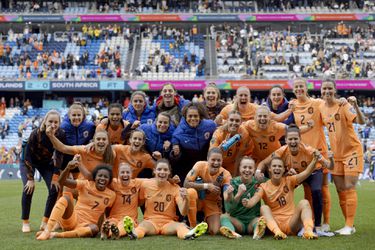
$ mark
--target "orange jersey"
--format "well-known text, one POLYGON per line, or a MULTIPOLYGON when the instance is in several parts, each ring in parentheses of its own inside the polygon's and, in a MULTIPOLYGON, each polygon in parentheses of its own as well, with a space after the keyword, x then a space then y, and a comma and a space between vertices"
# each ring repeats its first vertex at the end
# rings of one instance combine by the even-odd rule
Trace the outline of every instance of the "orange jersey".
POLYGON ((177 185, 166 182, 159 186, 157 179, 147 179, 142 182, 141 188, 140 199, 145 200, 145 207, 144 220, 167 220, 177 221, 176 207, 180 199, 181 199, 179 189, 181 188, 177 185))
POLYGON ((78 192, 78 199, 74 209, 77 214, 78 224, 97 224, 99 219, 105 211, 106 208, 112 206, 115 200, 116 196, 115 192, 107 188, 103 192, 96 189, 94 181, 82 180, 77 180, 77 186, 76 188, 78 192))
POLYGON ((275 186, 270 179, 267 182, 260 184, 260 186, 255 194, 259 196, 263 199, 265 204, 269 206, 271 210, 274 217, 280 216, 285 217, 289 217, 293 215, 295 210, 294 199, 294 190, 297 184, 297 180, 296 176, 289 176, 287 177, 283 177, 279 186, 275 186))
MULTIPOLYGON (((251 155, 253 150, 254 145, 250 139, 249 134, 245 128, 241 125, 237 133, 241 135, 241 140, 239 141, 228 150, 223 152, 223 167, 231 173, 235 173, 235 161, 238 156, 247 155, 251 155)), ((212 138, 210 142, 210 149, 216 147, 220 147, 224 141, 230 139, 230 133, 226 130, 220 127, 214 133, 212 138)))
POLYGON ((132 178, 136 178, 141 171, 146 168, 153 169, 154 169, 155 162, 154 161, 150 154, 147 153, 142 151, 134 152, 131 151, 131 146, 129 145, 114 145, 112 146, 116 154, 116 157, 114 162, 113 173, 115 178, 117 178, 118 172, 119 164, 124 162, 130 165, 132 169, 133 174, 132 178))
POLYGON ((285 135, 286 128, 285 124, 270 120, 270 124, 266 130, 259 129, 254 119, 253 121, 248 121, 245 123, 243 125, 249 133, 250 137, 254 143, 253 158, 258 162, 264 159, 273 152, 281 147, 279 139, 285 135))
MULTIPOLYGON (((208 162, 204 161, 198 161, 193 167, 186 178, 186 179, 190 181, 194 181, 196 180, 198 176, 202 178, 204 184, 205 183, 212 183, 221 187, 221 188, 225 186, 230 184, 231 176, 230 172, 226 170, 222 167, 220 167, 219 171, 215 175, 211 175, 209 167, 208 162)), ((215 201, 220 200, 221 195, 220 194, 216 195, 211 193, 207 190, 206 191, 206 195, 205 200, 211 201, 215 201)))
POLYGON ((132 179, 127 186, 122 185, 120 179, 114 178, 111 184, 111 188, 116 194, 116 198, 110 212, 109 218, 113 218, 117 220, 122 220, 125 215, 129 216, 135 221, 137 221, 138 215, 138 205, 140 189, 142 182, 140 179, 132 179))
MULTIPOLYGON (((103 156, 98 154, 93 150, 88 151, 86 150, 86 146, 72 146, 73 148, 74 154, 80 154, 81 156, 81 161, 83 165, 88 171, 92 173, 93 170, 100 164, 105 164, 103 160, 103 156)), ((81 174, 80 176, 82 177, 83 178, 81 174)))
MULTIPOLYGON (((287 170, 291 169, 291 168, 295 169, 297 173, 299 173, 305 170, 308 165, 310 164, 313 159, 313 153, 316 149, 312 148, 312 147, 301 142, 299 145, 299 151, 297 155, 292 155, 288 146, 286 145, 283 146, 274 152, 273 156, 281 157, 287 170)), ((316 169, 320 169, 321 168, 321 164, 316 164, 316 169)), ((318 162, 321 163, 325 160, 323 156, 322 159, 318 162)))
MULTIPOLYGON (((248 103, 246 107, 246 108, 237 110, 239 111, 241 115, 242 121, 243 122, 254 119, 256 111, 259 106, 259 105, 251 103, 248 103)), ((228 116, 231 111, 235 109, 234 104, 230 104, 226 106, 221 110, 220 115, 222 115, 223 119, 226 120, 228 119, 228 116)))
POLYGON ((294 115, 296 125, 299 127, 303 125, 306 125, 309 120, 313 120, 314 124, 313 128, 301 135, 302 142, 311 146, 317 149, 324 155, 327 153, 328 149, 324 133, 322 116, 320 110, 319 106, 324 102, 320 99, 307 98, 309 99, 305 102, 301 102, 296 99, 295 105, 295 109, 293 113, 294 115))
MULTIPOLYGON (((353 122, 357 115, 353 107, 348 103, 347 104, 340 106, 336 104, 331 107, 327 107, 324 103, 320 106, 324 124, 327 128, 331 148, 334 154, 335 161, 351 160, 359 161, 360 159, 356 158, 363 156, 363 149, 361 143, 356 134, 353 126, 353 122), (353 153, 357 156, 353 158, 352 157, 353 153)), ((348 161, 348 165, 354 165, 349 163, 348 161)))
POLYGON ((123 129, 129 124, 128 122, 124 124, 124 127, 121 125, 115 130, 108 125, 101 123, 96 127, 96 132, 100 130, 106 130, 108 133, 110 144, 114 145, 115 144, 124 144, 125 140, 122 137, 122 133, 123 129))

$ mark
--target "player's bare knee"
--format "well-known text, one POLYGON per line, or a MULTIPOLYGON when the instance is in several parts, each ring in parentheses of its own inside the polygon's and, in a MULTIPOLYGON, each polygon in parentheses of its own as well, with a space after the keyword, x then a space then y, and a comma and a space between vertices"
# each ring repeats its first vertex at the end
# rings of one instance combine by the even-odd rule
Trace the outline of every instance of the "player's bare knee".
POLYGON ((299 203, 298 205, 303 208, 306 207, 310 207, 309 201, 305 199, 302 199, 299 203))

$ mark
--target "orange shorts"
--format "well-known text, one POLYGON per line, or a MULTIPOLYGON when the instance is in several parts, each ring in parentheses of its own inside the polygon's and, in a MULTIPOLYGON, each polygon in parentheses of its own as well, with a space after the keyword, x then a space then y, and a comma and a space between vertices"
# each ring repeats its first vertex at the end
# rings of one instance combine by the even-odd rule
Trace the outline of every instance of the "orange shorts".
POLYGON ((65 219, 62 218, 59 222, 61 226, 64 231, 70 231, 78 227, 78 221, 77 214, 73 209, 73 212, 71 216, 69 218, 65 219))
POLYGON ((198 203, 198 211, 203 211, 205 216, 205 219, 210 216, 218 214, 218 215, 222 214, 222 208, 221 210, 222 204, 221 198, 216 201, 206 200, 199 200, 198 203))
POLYGON ((331 172, 332 175, 336 175, 343 176, 343 175, 350 176, 357 176, 361 173, 363 172, 364 164, 363 160, 363 156, 355 156, 357 155, 350 157, 342 161, 335 161, 334 168, 331 172))
POLYGON ((278 216, 274 216, 274 218, 277 224, 281 231, 287 235, 291 235, 292 233, 292 231, 290 227, 290 221, 292 217, 293 216, 289 216, 279 215, 278 216))
POLYGON ((155 229, 156 233, 156 234, 165 235, 169 226, 176 224, 176 223, 184 225, 182 224, 184 223, 180 223, 176 221, 171 220, 159 219, 149 219, 147 220, 143 220, 152 224, 155 229))

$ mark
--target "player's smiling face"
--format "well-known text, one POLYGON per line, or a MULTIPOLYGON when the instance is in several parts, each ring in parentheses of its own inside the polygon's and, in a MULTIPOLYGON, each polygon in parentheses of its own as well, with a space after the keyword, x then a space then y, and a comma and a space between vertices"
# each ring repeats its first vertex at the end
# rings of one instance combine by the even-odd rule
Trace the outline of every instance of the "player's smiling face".
POLYGON ((157 118, 156 123, 157 131, 160 133, 164 133, 168 131, 170 125, 170 121, 169 117, 165 116, 161 114, 159 114, 157 118))
POLYGON ((334 99, 335 97, 336 91, 336 87, 335 89, 334 83, 327 81, 326 81, 322 83, 321 90, 321 95, 324 100, 328 100, 329 101, 334 99))
POLYGON ((228 125, 228 132, 231 133, 236 133, 238 130, 241 124, 241 116, 238 114, 230 114, 227 121, 228 125))
POLYGON ((113 109, 112 107, 110 111, 109 109, 108 119, 109 117, 110 123, 111 125, 115 126, 119 126, 121 124, 122 116, 120 108, 114 107, 113 109))
POLYGON ((273 179, 281 179, 283 176, 285 172, 285 169, 283 161, 279 159, 273 159, 271 162, 270 167, 271 177, 273 179))
POLYGON ((250 90, 246 88, 240 88, 237 90, 236 97, 239 105, 243 105, 242 106, 247 104, 250 103, 250 90))
POLYGON ((141 95, 134 95, 131 102, 132 102, 132 105, 137 112, 143 112, 145 107, 145 100, 143 96, 141 95))
POLYGON ((275 87, 270 91, 270 95, 269 96, 271 101, 273 105, 278 106, 281 104, 284 98, 283 92, 280 88, 276 87, 275 87))
POLYGON ((58 115, 56 114, 49 114, 47 118, 46 119, 45 125, 47 129, 47 127, 51 127, 54 131, 60 127, 60 119, 58 115))
POLYGON ((110 175, 108 171, 109 170, 104 169, 100 169, 97 173, 95 177, 95 185, 98 191, 104 191, 105 189, 108 185, 110 181, 110 175))
POLYGON ((215 104, 215 106, 218 100, 218 95, 216 89, 213 87, 207 87, 204 93, 204 98, 206 102, 206 103, 215 104))
POLYGON ((132 170, 130 166, 130 165, 122 163, 121 163, 119 167, 118 179, 119 179, 121 183, 126 185, 127 184, 130 182, 132 174, 132 170))
POLYGON ((165 86, 164 86, 161 92, 161 96, 163 97, 163 101, 166 106, 168 107, 173 105, 174 103, 174 98, 176 94, 175 90, 174 89, 171 85, 167 85, 165 86))
POLYGON ((218 153, 211 153, 208 159, 208 162, 211 176, 212 175, 214 175, 219 172, 219 170, 222 165, 223 157, 222 159, 222 154, 218 153))
POLYGON ((170 168, 168 164, 164 162, 159 162, 155 168, 154 172, 155 176, 156 179, 160 181, 167 181, 171 173, 170 168))
POLYGON ((268 125, 269 125, 270 117, 270 113, 268 109, 266 108, 261 107, 257 109, 256 113, 255 120, 257 124, 260 129, 267 129, 268 125))
POLYGON ((139 131, 136 131, 132 133, 132 135, 129 140, 131 148, 134 151, 139 151, 141 149, 145 142, 144 134, 143 133, 139 131))
POLYGON ((98 131, 100 132, 96 132, 94 138, 94 143, 95 151, 100 154, 104 154, 104 153, 106 149, 109 144, 108 136, 106 132, 104 131, 98 131))
POLYGON ((243 181, 248 180, 250 180, 253 175, 254 175, 256 168, 255 169, 255 164, 254 160, 248 159, 243 159, 240 164, 239 170, 241 178, 243 181))
POLYGON ((71 124, 75 127, 77 127, 82 123, 83 119, 83 115, 82 110, 78 108, 73 108, 75 109, 71 109, 69 113, 69 117, 71 124))
POLYGON ((294 131, 292 132, 288 132, 286 136, 286 144, 288 145, 289 149, 292 153, 298 153, 300 141, 300 136, 298 132, 294 131))
POLYGON ((190 108, 187 110, 186 117, 186 121, 190 127, 194 128, 198 127, 198 126, 200 122, 200 116, 198 110, 194 108, 190 108))
POLYGON ((298 81, 295 81, 293 87, 293 91, 296 97, 298 98, 302 97, 306 97, 307 95, 307 87, 305 82, 300 80, 296 80, 298 81))

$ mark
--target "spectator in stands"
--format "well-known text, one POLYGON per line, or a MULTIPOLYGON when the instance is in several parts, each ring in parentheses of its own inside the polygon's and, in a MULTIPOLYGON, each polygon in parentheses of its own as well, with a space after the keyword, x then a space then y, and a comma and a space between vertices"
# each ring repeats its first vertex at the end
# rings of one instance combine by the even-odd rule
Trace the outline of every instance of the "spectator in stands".
POLYGON ((6 114, 6 104, 5 97, 1 97, 0 104, 0 118, 5 116, 6 114))

